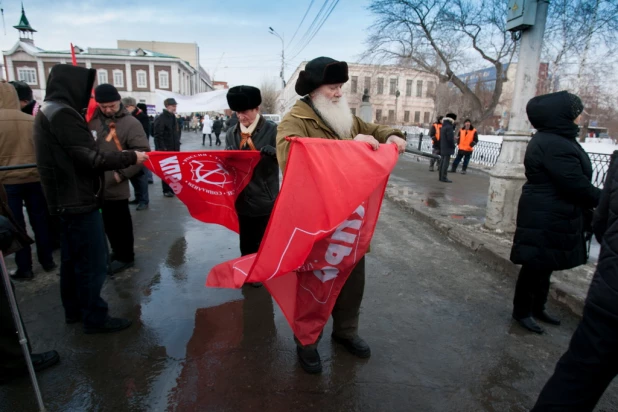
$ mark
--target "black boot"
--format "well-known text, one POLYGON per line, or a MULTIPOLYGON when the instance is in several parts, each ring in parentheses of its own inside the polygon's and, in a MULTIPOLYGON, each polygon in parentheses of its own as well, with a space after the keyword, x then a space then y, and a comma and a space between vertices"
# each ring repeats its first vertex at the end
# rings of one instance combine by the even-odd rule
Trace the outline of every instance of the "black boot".
POLYGON ((98 326, 84 326, 84 333, 88 334, 105 333, 111 333, 120 331, 126 329, 132 325, 132 321, 128 319, 120 318, 113 318, 109 317, 102 325, 98 326))
POLYGON ((371 351, 369 345, 361 338, 357 336, 349 339, 337 337, 336 335, 332 335, 332 339, 336 342, 343 345, 350 353, 360 358, 369 358, 371 355, 371 351))
POLYGON ((303 348, 297 345, 297 352, 300 364, 304 371, 310 374, 317 374, 322 372, 322 365, 320 357, 317 349, 303 348))
POLYGON ((540 334, 544 333, 544 329, 539 326, 534 319, 530 316, 523 318, 518 319, 514 316, 512 317, 524 328, 530 331, 535 333, 540 334))
POLYGON ((538 311, 533 314, 534 318, 545 323, 558 326, 562 323, 561 322, 560 320, 554 317, 549 314, 544 310, 542 311, 538 311))

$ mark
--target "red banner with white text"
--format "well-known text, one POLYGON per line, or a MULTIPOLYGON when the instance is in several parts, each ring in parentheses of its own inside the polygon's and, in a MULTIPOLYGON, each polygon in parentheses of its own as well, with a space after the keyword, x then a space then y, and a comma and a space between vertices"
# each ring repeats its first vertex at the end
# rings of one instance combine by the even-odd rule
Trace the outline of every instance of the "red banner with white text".
POLYGON ((328 319, 341 289, 353 269, 366 252, 374 232, 388 178, 397 161, 397 147, 388 143, 375 152, 364 142, 301 138, 291 138, 291 148, 282 186, 260 249, 258 253, 223 263, 213 268, 207 277, 207 286, 216 287, 239 288, 245 283, 263 282, 279 305, 300 342, 305 345, 315 343, 328 319))
POLYGON ((206 223, 215 223, 226 227, 238 233, 239 229, 238 219, 235 208, 235 202, 238 196, 250 181, 254 168, 260 160, 260 151, 212 151, 190 152, 148 152, 149 159, 145 164, 150 170, 168 184, 177 196, 187 207, 192 217, 206 223))

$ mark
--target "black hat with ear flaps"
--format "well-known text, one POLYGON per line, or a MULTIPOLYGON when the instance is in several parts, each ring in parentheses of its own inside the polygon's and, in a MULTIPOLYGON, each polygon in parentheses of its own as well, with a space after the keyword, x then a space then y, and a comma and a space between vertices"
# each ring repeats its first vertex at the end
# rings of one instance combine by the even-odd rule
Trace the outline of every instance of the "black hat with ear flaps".
POLYGON ((347 63, 342 61, 337 61, 331 58, 325 57, 319 57, 310 61, 300 73, 295 85, 295 90, 299 95, 304 96, 310 93, 322 85, 344 83, 349 80, 347 63))

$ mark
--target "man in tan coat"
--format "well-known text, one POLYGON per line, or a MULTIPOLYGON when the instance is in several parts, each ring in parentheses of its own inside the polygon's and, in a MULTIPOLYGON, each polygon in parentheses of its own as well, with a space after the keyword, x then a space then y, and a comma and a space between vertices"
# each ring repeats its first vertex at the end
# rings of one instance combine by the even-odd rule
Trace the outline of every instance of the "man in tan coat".
MULTIPOLYGON (((113 275, 133 266, 134 262, 134 241, 132 221, 129 206, 130 189, 128 180, 139 173, 143 173, 142 165, 134 165, 125 169, 105 172, 105 196, 102 210, 105 231, 111 246, 112 252, 109 274, 113 275)), ((146 152, 150 151, 148 139, 140 122, 130 114, 121 102, 121 98, 115 87, 109 84, 101 84, 95 90, 95 99, 98 104, 98 108, 88 125, 101 151, 106 152, 133 150, 146 152)))
MULTIPOLYGON (((378 149, 380 143, 396 144, 400 153, 405 152, 406 144, 402 131, 385 126, 367 123, 352 114, 342 91, 343 84, 348 81, 348 67, 346 62, 340 62, 327 57, 319 57, 307 63, 305 70, 301 71, 294 89, 303 98, 297 101, 291 111, 286 114, 278 127, 277 142, 277 158, 284 174, 289 152, 290 142, 286 141, 286 137, 310 137, 330 139, 363 141, 368 143, 374 150, 378 149)), ((371 354, 370 347, 358 334, 359 312, 364 290, 365 276, 365 261, 364 256, 351 273, 340 293, 333 310, 333 328, 332 337, 334 341, 341 344, 351 353, 361 358, 368 358, 371 354)), ((319 373, 323 369, 316 344, 303 347, 297 339, 297 351, 300 363, 304 370, 309 373, 319 373)))
MULTIPOLYGON (((6 191, 10 208, 20 228, 25 231, 26 225, 23 210, 25 204, 28 215, 28 219, 34 231, 38 260, 45 271, 53 271, 57 268, 52 255, 53 250, 50 237, 47 206, 36 167, 18 170, 0 172, 0 180, 6 191)), ((36 163, 33 136, 34 117, 21 111, 17 92, 14 86, 8 83, 0 83, 0 166, 10 166, 36 163)), ((15 258, 18 269, 12 277, 16 280, 30 280, 34 278, 30 245, 27 245, 16 253, 15 258)))

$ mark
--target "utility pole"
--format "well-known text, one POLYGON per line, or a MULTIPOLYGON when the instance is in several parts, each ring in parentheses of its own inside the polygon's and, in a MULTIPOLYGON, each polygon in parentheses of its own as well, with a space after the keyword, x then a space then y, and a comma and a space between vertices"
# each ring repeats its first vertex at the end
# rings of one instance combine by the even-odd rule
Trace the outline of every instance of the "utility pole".
POLYGON ((282 81, 282 89, 285 88, 286 83, 285 82, 284 72, 285 62, 285 56, 284 49, 285 51, 284 41, 284 37, 280 35, 271 27, 269 27, 269 33, 274 35, 280 39, 282 43, 281 60, 282 58, 281 65, 280 77, 282 81))
POLYGON ((514 39, 519 36, 520 46, 511 112, 508 129, 504 136, 500 154, 497 162, 490 172, 490 181, 485 226, 492 230, 510 233, 515 231, 516 225, 517 207, 522 187, 526 180, 523 162, 527 145, 530 139, 530 125, 526 112, 527 102, 536 95, 539 67, 549 3, 549 0, 510 0, 507 29, 513 32, 514 39))

